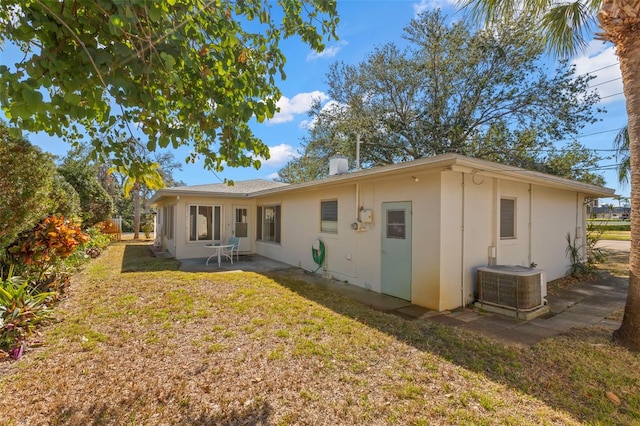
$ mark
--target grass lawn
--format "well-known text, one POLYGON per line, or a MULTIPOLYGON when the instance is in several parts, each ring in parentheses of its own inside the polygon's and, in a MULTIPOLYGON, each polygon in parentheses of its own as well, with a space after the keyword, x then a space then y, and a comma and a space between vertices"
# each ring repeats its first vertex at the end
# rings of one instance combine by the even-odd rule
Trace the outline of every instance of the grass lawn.
POLYGON ((604 240, 613 240, 626 241, 630 241, 630 231, 605 231, 600 235, 599 239, 604 240))
POLYGON ((177 271, 175 261, 151 258, 146 245, 117 243, 73 280, 67 299, 58 309, 59 321, 42 330, 43 345, 27 352, 21 361, 0 363, 0 424, 237 425, 247 424, 380 425, 484 424, 488 425, 595 424, 640 424, 640 356, 610 344, 610 332, 597 328, 579 329, 525 349, 504 345, 467 332, 426 321, 410 321, 375 311, 337 295, 293 279, 247 273, 188 273, 177 271))

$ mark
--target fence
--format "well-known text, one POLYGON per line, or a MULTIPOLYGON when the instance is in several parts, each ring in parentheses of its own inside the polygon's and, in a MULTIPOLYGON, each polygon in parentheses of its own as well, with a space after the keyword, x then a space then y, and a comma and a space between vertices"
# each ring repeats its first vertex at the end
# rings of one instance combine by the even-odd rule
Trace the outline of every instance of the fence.
POLYGON ((120 241, 122 237, 122 216, 117 218, 112 218, 104 221, 100 224, 102 233, 110 235, 112 240, 120 241))

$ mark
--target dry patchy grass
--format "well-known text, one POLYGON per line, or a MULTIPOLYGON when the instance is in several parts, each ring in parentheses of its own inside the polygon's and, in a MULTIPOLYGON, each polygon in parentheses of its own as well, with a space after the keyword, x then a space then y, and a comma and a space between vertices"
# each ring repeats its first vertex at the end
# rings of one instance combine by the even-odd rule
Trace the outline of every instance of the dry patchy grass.
POLYGON ((604 249, 602 250, 606 257, 606 261, 598 266, 598 269, 610 273, 615 276, 628 277, 629 275, 629 252, 609 249, 604 249))
POLYGON ((364 424, 482 424, 493 425, 610 423, 627 424, 640 421, 640 362, 638 356, 611 344, 608 333, 599 329, 580 330, 542 343, 531 349, 518 349, 431 322, 409 321, 373 310, 309 284, 287 278, 246 273, 188 273, 176 271, 176 262, 149 257, 147 246, 121 243, 113 246, 74 280, 68 299, 59 309, 60 322, 44 330, 45 346, 28 352, 19 362, 4 365, 0 372, 0 392, 3 396, 0 424, 134 424, 138 425, 185 424, 364 424), (619 407, 605 397, 607 391, 615 392, 622 401, 619 407))

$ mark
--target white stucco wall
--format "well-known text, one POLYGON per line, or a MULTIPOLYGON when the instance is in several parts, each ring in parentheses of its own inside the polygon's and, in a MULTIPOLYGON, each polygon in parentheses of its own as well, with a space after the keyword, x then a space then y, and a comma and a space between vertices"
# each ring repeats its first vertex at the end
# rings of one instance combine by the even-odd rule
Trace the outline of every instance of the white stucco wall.
POLYGON ((439 297, 440 192, 439 173, 427 173, 417 176, 398 176, 394 178, 372 179, 358 184, 352 183, 334 187, 291 193, 282 193, 269 197, 259 197, 257 205, 280 204, 282 209, 282 244, 257 241, 256 253, 309 270, 317 269, 310 252, 314 239, 322 239, 326 248, 325 266, 319 271, 330 274, 336 279, 378 292, 381 292, 381 243, 382 237, 381 220, 382 202, 412 201, 412 302, 437 309, 439 297), (338 234, 320 233, 320 201, 338 199, 338 234), (374 222, 361 231, 354 231, 350 226, 356 220, 358 207, 372 210, 374 222), (359 195, 359 203, 356 207, 356 191, 359 195))
POLYGON ((490 247, 495 247, 497 263, 528 266, 533 262, 546 271, 547 280, 564 276, 570 264, 565 254, 567 232, 581 237, 577 244, 584 244, 584 219, 583 196, 573 191, 554 189, 461 169, 455 170, 430 169, 423 172, 399 173, 393 176, 373 177, 361 181, 349 180, 333 184, 280 192, 255 198, 223 198, 184 196, 164 201, 157 206, 176 203, 174 241, 163 240, 163 245, 179 259, 208 257, 212 252, 204 246, 206 242, 188 242, 188 209, 190 205, 220 205, 222 209, 222 242, 232 236, 235 207, 247 207, 249 212, 249 238, 247 250, 285 263, 312 271, 316 269, 311 250, 314 239, 322 239, 326 248, 325 264, 317 273, 328 273, 337 279, 381 293, 382 203, 410 201, 412 206, 412 241, 411 302, 440 311, 455 308, 472 302, 476 295, 476 269, 488 263, 490 247), (257 206, 281 205, 281 243, 256 241, 257 206), (501 239, 499 231, 500 197, 516 199, 516 238, 501 239), (334 234, 320 232, 320 201, 338 200, 338 232, 334 234), (373 222, 360 232, 350 229, 360 207, 373 211, 373 222))
POLYGON ((213 253, 209 250, 204 245, 212 242, 227 242, 229 238, 233 236, 234 219, 234 207, 247 207, 249 215, 249 236, 246 241, 247 246, 241 251, 251 252, 255 251, 255 200, 249 199, 209 197, 179 196, 158 204, 159 210, 165 205, 173 204, 175 209, 174 214, 174 237, 172 241, 162 236, 162 247, 168 251, 178 259, 184 259, 208 257, 213 253), (189 231, 189 209, 190 205, 221 206, 221 239, 213 241, 188 241, 189 231))
MULTIPOLYGON (((529 184, 520 182, 515 182, 498 179, 496 183, 497 196, 495 201, 496 205, 496 210, 499 216, 500 199, 504 197, 514 199, 516 208, 515 216, 516 234, 515 238, 500 238, 499 229, 495 230, 498 244, 497 249, 497 264, 529 266, 531 262, 529 255, 530 238, 529 233, 530 211, 529 184)), ((499 218, 497 227, 499 228, 499 218)))
POLYGON ((566 238, 567 233, 571 234, 572 241, 577 232, 580 237, 577 241, 577 246, 582 246, 584 242, 584 195, 548 188, 534 186, 533 191, 532 250, 532 261, 538 264, 538 268, 545 270, 547 280, 557 279, 567 274, 571 263, 565 252, 568 245, 566 238))
POLYGON ((438 309, 443 311, 473 302, 477 290, 476 273, 478 267, 488 265, 490 247, 496 247, 496 263, 501 264, 529 266, 534 261, 539 269, 544 269, 547 280, 552 280, 566 275, 570 263, 565 253, 567 231, 579 235, 578 246, 584 243, 584 231, 582 224, 584 219, 583 196, 575 192, 544 187, 492 177, 484 177, 468 173, 445 171, 442 175, 442 188, 441 197, 442 213, 440 233, 441 239, 440 275, 441 285, 438 309), (502 197, 516 199, 516 238, 500 239, 499 227, 500 201, 502 197), (464 174, 464 187, 461 180, 464 174))
MULTIPOLYGON (((489 260, 489 248, 496 245, 497 225, 497 209, 494 199, 494 190, 497 182, 494 178, 479 176, 471 174, 464 174, 464 248, 462 253, 464 257, 463 281, 464 285, 464 299, 466 304, 472 303, 475 299, 476 289, 476 271, 478 267, 487 265, 489 260)), ((459 302, 460 298, 450 300, 450 302, 459 302)), ((446 308, 451 310, 451 305, 446 308)))

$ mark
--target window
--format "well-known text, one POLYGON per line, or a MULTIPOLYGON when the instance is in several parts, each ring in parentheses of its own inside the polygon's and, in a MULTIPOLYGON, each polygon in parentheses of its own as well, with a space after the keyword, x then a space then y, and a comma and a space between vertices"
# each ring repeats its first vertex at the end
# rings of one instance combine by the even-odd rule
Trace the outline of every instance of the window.
POLYGON ((161 224, 164 236, 168 239, 173 239, 174 215, 174 205, 164 206, 162 210, 162 220, 161 224))
POLYGON ((221 206, 201 206, 193 205, 189 207, 189 241, 221 241, 221 206))
POLYGON ((235 237, 241 238, 248 237, 248 231, 247 214, 248 212, 246 208, 236 208, 235 211, 234 234, 235 237))
POLYGON ((331 201, 321 201, 321 232, 332 233, 338 233, 338 200, 333 200, 331 201))
POLYGON ((387 215, 386 238, 395 239, 406 239, 406 230, 405 209, 387 209, 387 215))
POLYGON ((277 205, 272 206, 258 206, 257 223, 257 240, 270 241, 280 243, 281 239, 281 230, 280 232, 281 224, 281 206, 277 205))
POLYGON ((511 198, 502 198, 500 201, 500 239, 512 239, 516 238, 516 229, 515 225, 516 213, 516 200, 511 198))

